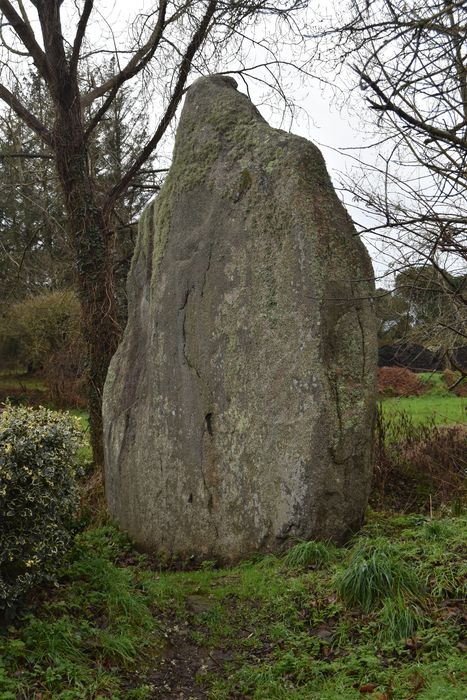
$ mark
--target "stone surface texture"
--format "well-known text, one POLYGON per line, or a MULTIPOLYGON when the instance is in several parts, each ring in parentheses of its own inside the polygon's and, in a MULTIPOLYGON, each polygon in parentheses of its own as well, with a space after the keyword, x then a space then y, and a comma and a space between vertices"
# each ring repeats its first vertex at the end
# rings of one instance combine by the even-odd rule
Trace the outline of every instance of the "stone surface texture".
POLYGON ((231 78, 218 76, 198 79, 188 91, 176 138, 173 163, 160 195, 144 210, 128 283, 129 319, 125 334, 110 367, 104 393, 104 415, 107 497, 112 517, 143 548, 179 557, 214 558, 231 562, 257 551, 279 551, 301 538, 345 539, 362 521, 369 491, 375 398, 376 334, 371 301, 373 271, 370 260, 331 184, 321 153, 311 142, 270 127, 231 78))

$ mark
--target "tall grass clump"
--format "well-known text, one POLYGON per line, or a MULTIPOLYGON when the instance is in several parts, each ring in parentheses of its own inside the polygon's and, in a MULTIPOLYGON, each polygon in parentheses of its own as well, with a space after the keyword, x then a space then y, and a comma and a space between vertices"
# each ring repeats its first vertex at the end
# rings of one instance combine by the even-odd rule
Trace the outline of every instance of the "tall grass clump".
POLYGON ((381 630, 380 635, 383 639, 394 641, 413 637, 423 622, 422 616, 416 606, 411 602, 407 603, 402 596, 397 595, 394 597, 389 597, 384 599, 382 607, 379 614, 379 621, 381 630))
POLYGON ((300 541, 287 552, 284 558, 284 564, 287 568, 294 569, 303 569, 312 566, 321 566, 329 562, 334 557, 334 550, 331 545, 316 541, 300 541))
POLYGON ((383 539, 379 538, 369 541, 360 541, 353 550, 348 565, 337 575, 336 584, 339 595, 348 606, 359 606, 366 614, 379 603, 386 598, 396 598, 405 594, 417 594, 420 589, 419 581, 410 566, 401 559, 396 549, 383 539))

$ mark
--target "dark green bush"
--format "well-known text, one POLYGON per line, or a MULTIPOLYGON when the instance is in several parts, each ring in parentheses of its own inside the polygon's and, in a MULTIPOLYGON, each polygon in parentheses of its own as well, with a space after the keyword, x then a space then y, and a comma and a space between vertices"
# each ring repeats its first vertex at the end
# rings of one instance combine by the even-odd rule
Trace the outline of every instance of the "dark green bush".
POLYGON ((6 405, 0 415, 0 614, 11 615, 22 596, 34 585, 52 579, 61 557, 69 546, 71 537, 69 527, 78 504, 78 491, 75 478, 76 470, 75 454, 83 439, 76 420, 66 414, 62 414, 43 408, 36 409, 6 405))

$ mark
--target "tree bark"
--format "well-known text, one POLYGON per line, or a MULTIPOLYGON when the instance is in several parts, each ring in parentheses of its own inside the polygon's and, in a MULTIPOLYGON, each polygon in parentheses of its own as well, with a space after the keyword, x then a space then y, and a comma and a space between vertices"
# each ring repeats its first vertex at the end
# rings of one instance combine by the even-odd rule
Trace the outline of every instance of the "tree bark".
POLYGON ((54 133, 57 168, 62 189, 64 193, 70 236, 74 250, 78 290, 82 313, 83 332, 88 349, 88 383, 91 442, 95 463, 103 465, 102 424, 102 392, 109 363, 118 343, 119 329, 112 278, 111 254, 112 232, 97 199, 95 187, 90 173, 79 100, 72 100, 70 109, 58 104, 54 133))

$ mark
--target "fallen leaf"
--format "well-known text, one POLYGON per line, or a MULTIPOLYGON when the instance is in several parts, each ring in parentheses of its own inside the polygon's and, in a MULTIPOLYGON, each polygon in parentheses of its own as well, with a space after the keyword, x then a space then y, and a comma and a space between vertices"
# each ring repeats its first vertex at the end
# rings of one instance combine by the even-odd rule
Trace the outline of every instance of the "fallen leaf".
POLYGON ((368 683, 361 686, 360 685, 359 692, 362 693, 371 693, 377 688, 377 684, 373 683, 368 683))
POLYGON ((406 641, 406 647, 413 650, 416 650, 423 646, 422 642, 413 636, 412 638, 408 638, 406 641))

